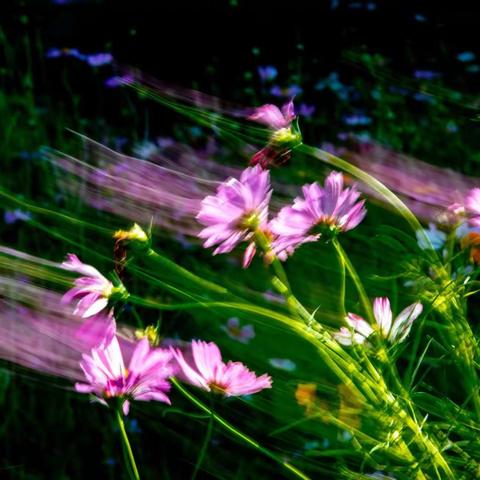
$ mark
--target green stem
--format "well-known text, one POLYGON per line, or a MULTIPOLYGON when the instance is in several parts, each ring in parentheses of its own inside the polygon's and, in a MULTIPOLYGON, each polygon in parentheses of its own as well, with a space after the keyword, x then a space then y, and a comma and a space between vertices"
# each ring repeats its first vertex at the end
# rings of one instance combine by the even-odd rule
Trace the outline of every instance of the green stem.
POLYGON ((140 480, 139 473, 135 461, 134 457, 126 431, 125 426, 120 408, 116 408, 116 417, 119 427, 121 434, 124 455, 126 464, 128 468, 130 476, 132 480, 140 480))
POLYGON ((188 270, 180 266, 171 260, 163 256, 151 249, 149 249, 144 257, 151 260, 161 267, 163 272, 169 272, 175 276, 180 283, 182 280, 201 288, 203 290, 213 292, 224 295, 229 293, 227 289, 214 283, 204 279, 192 273, 188 270))
POLYGON ((273 460, 291 472, 297 477, 303 480, 310 480, 310 478, 288 462, 283 460, 259 444, 259 443, 243 433, 221 417, 215 413, 208 407, 183 387, 178 381, 178 380, 172 377, 170 380, 175 387, 194 405, 201 410, 207 413, 221 426, 236 437, 273 460))
POLYGON ((445 268, 446 268, 448 275, 451 276, 452 270, 452 260, 455 246, 456 236, 456 228, 453 228, 449 233, 447 237, 446 246, 447 255, 445 260, 447 264, 445 268))
POLYGON ((202 464, 209 444, 210 442, 213 430, 214 418, 212 413, 209 418, 206 435, 197 460, 194 471, 192 475, 191 480, 195 480, 202 464))
POLYGON ((271 264, 275 274, 275 276, 272 280, 272 286, 285 298, 287 305, 292 313, 294 315, 304 321, 310 327, 313 317, 294 295, 291 289, 286 272, 285 271, 281 262, 273 252, 271 248, 270 242, 262 230, 258 229, 255 233, 255 240, 257 247, 263 251, 266 257, 271 257, 271 264))
MULTIPOLYGON (((445 474, 446 478, 453 480, 454 475, 448 463, 442 454, 441 450, 436 443, 434 436, 430 437, 423 432, 416 419, 417 416, 415 407, 408 392, 402 383, 397 370, 393 361, 388 355, 387 351, 383 345, 380 351, 385 363, 388 367, 391 378, 400 397, 407 409, 400 405, 397 397, 394 402, 398 404, 400 410, 396 413, 406 424, 414 436, 414 441, 418 447, 427 452, 431 459, 433 465, 440 468, 445 474)), ((378 377, 374 379, 377 383, 379 389, 389 392, 382 377, 378 375, 378 377)), ((375 370, 367 355, 365 353, 365 361, 369 371, 375 370)), ((419 469, 419 474, 424 478, 423 473, 419 469)), ((389 398, 386 394, 384 398, 389 398)))
POLYGON ((361 301, 363 308, 370 323, 374 323, 374 317, 372 307, 369 299, 364 288, 359 276, 349 258, 336 237, 332 238, 332 243, 336 250, 338 257, 342 259, 347 271, 352 279, 354 283, 361 301))
POLYGON ((340 252, 335 245, 335 249, 339 263, 340 277, 339 300, 339 309, 341 317, 345 319, 346 313, 345 305, 346 287, 346 265, 344 256, 340 254, 340 252))

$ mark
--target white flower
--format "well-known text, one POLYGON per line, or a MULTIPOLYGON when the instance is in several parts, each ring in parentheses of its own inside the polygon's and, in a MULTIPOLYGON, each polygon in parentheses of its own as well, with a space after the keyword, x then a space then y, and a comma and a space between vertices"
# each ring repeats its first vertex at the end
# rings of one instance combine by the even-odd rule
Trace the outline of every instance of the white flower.
MULTIPOLYGON (((421 314, 423 307, 419 302, 412 304, 407 307, 393 320, 393 315, 388 298, 376 298, 373 303, 373 311, 376 323, 376 328, 379 334, 384 338, 391 343, 400 343, 404 341, 408 335, 412 326, 414 320, 421 314)), ((362 344, 376 329, 361 317, 352 313, 348 313, 346 320, 349 327, 342 327, 339 331, 334 333, 334 338, 343 345, 362 344)))

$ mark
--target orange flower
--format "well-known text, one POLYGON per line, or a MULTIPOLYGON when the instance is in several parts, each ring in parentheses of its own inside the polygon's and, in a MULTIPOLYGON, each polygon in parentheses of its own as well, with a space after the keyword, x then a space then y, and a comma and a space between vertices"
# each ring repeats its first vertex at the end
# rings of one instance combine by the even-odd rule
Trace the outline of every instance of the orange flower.
POLYGON ((317 388, 316 384, 312 383, 306 384, 298 384, 295 395, 298 405, 305 407, 305 411, 306 415, 310 415, 314 408, 317 400, 317 396, 316 392, 317 388))
POLYGON ((462 249, 470 249, 470 261, 476 264, 480 264, 480 233, 474 232, 470 232, 462 238, 460 243, 462 249))

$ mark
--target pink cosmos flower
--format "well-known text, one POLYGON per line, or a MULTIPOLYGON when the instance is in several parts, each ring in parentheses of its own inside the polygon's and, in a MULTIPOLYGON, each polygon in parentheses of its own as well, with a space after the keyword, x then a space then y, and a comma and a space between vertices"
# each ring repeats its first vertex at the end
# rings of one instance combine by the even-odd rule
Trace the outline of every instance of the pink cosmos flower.
POLYGON ((356 188, 344 188, 343 174, 337 172, 333 172, 328 175, 323 188, 316 183, 303 186, 303 198, 297 197, 292 206, 283 207, 276 218, 270 222, 270 230, 279 237, 277 250, 282 250, 289 254, 302 243, 317 240, 321 235, 315 230, 319 227, 334 233, 343 232, 353 229, 361 222, 365 215, 364 201, 357 201, 360 195, 356 188))
POLYGON ((280 109, 276 106, 271 104, 264 105, 255 109, 254 113, 247 118, 270 127, 271 133, 268 145, 253 155, 250 161, 250 165, 260 165, 264 170, 272 166, 278 166, 288 161, 291 155, 291 149, 290 147, 301 142, 301 135, 297 125, 292 123, 296 117, 294 110, 293 100, 291 100, 280 109))
POLYGON ((465 202, 465 210, 469 218, 469 223, 473 226, 480 226, 480 188, 474 188, 469 190, 466 197, 465 202))
POLYGON ((188 363, 180 350, 176 350, 172 348, 172 352, 175 357, 182 372, 190 383, 204 390, 222 394, 227 397, 247 395, 256 393, 266 388, 271 388, 271 379, 269 375, 265 374, 258 377, 244 365, 239 362, 228 362, 226 365, 222 360, 220 350, 216 344, 212 342, 194 341, 191 344, 193 360, 193 367, 188 363))
POLYGON ((67 254, 67 261, 62 263, 62 268, 82 274, 84 276, 77 278, 74 282, 75 287, 69 290, 62 298, 62 303, 70 303, 75 300, 79 299, 73 313, 79 315, 84 318, 90 317, 98 313, 106 307, 109 299, 114 289, 113 284, 92 266, 82 263, 75 254, 67 254))
POLYGON ((240 322, 238 318, 234 317, 228 319, 227 324, 220 327, 231 338, 245 344, 249 343, 250 340, 255 337, 255 331, 253 325, 245 325, 240 328, 240 322))
POLYGON ((375 329, 361 317, 351 313, 347 314, 346 321, 350 328, 342 327, 339 332, 334 333, 335 340, 344 345, 361 344, 376 330, 384 338, 391 343, 400 343, 404 341, 408 335, 415 319, 421 314, 423 307, 421 303, 417 302, 408 306, 393 320, 393 316, 389 299, 379 297, 374 300, 373 305, 373 311, 376 323, 375 329))
POLYGON ((254 113, 248 117, 248 119, 265 125, 274 130, 279 130, 285 128, 289 128, 292 122, 295 118, 295 115, 293 102, 292 100, 283 105, 281 109, 272 104, 267 104, 260 107, 256 108, 254 113))
POLYGON ((170 404, 170 400, 166 394, 170 388, 167 378, 172 375, 173 370, 169 363, 172 356, 170 352, 159 348, 151 349, 147 338, 140 340, 133 351, 128 368, 125 368, 124 360, 118 339, 115 334, 106 337, 104 342, 92 349, 90 355, 83 354, 80 364, 88 383, 76 383, 75 388, 78 392, 94 394, 101 403, 107 404, 107 400, 116 397, 123 401, 122 406, 123 412, 126 416, 129 411, 130 400, 148 401, 155 400, 170 404))
POLYGON ((239 180, 231 178, 222 183, 218 188, 215 196, 208 196, 202 201, 200 211, 196 217, 201 224, 206 227, 197 235, 205 240, 204 245, 205 249, 218 244, 213 253, 216 254, 229 252, 242 241, 250 241, 244 259, 244 266, 248 266, 256 251, 255 244, 252 240, 256 229, 266 227, 268 214, 268 207, 271 195, 269 172, 264 170, 259 166, 244 169, 239 180))

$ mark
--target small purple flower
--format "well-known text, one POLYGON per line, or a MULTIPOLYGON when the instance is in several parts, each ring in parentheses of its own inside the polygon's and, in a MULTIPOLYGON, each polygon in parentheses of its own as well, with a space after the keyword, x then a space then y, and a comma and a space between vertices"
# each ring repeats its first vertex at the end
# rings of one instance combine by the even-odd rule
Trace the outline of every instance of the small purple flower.
POLYGON ((268 290, 262 294, 263 298, 267 301, 282 304, 286 303, 285 302, 285 297, 271 290, 268 290))
POLYGON ((259 66, 257 70, 261 81, 263 82, 267 81, 271 81, 275 79, 277 77, 278 73, 276 67, 269 65, 265 66, 259 66))
POLYGON ((288 87, 284 88, 282 88, 277 85, 272 86, 270 90, 270 94, 273 96, 283 98, 292 98, 296 96, 302 94, 303 90, 300 86, 293 84, 288 87))
POLYGON ((435 71, 427 70, 415 70, 414 73, 414 78, 418 79, 429 80, 433 80, 440 77, 441 73, 435 71))
POLYGON ((92 266, 82 263, 75 254, 67 254, 67 260, 61 264, 67 270, 79 273, 83 275, 74 281, 74 288, 70 289, 62 298, 62 302, 67 304, 79 299, 73 312, 76 315, 86 318, 95 315, 108 306, 109 299, 114 290, 113 284, 108 280, 96 269, 92 266))
POLYGON ((277 85, 275 85, 270 88, 270 94, 273 96, 278 97, 282 97, 283 95, 283 91, 281 87, 277 85))
POLYGON ((47 58, 58 58, 63 55, 63 53, 61 49, 55 48, 51 48, 47 50, 46 55, 47 58))
POLYGON ((269 172, 257 165, 244 170, 239 180, 234 178, 228 179, 218 187, 216 195, 204 198, 201 204, 201 208, 196 218, 205 228, 197 235, 205 241, 203 247, 207 248, 218 245, 213 254, 228 253, 240 243, 244 241, 250 241, 250 247, 245 258, 246 262, 256 247, 252 241, 255 231, 266 226, 267 222, 269 201, 272 193, 270 182, 269 172))
POLYGON ((119 398, 123 401, 122 408, 124 415, 128 415, 130 400, 148 401, 153 400, 171 404, 167 394, 170 388, 167 378, 173 374, 173 368, 169 365, 172 355, 169 351, 158 348, 151 349, 148 340, 144 338, 138 342, 132 354, 128 368, 125 368, 123 355, 117 338, 115 334, 110 340, 92 349, 91 355, 83 354, 80 364, 88 383, 76 383, 75 388, 78 392, 94 394, 100 403, 108 405, 107 401, 112 398, 119 398))
POLYGON ((60 57, 69 56, 77 58, 81 60, 85 60, 85 55, 81 54, 79 50, 75 48, 55 48, 55 47, 47 50, 46 55, 47 58, 58 58, 60 57))
POLYGON ((480 188, 472 188, 467 194, 465 201, 465 209, 466 213, 469 218, 469 222, 471 226, 480 227, 480 188))
POLYGON ((299 106, 298 111, 298 115, 299 115, 306 118, 311 118, 315 112, 316 108, 314 105, 310 105, 305 103, 301 103, 299 106))
POLYGON ((85 60, 90 66, 94 67, 98 67, 106 65, 112 63, 113 59, 113 56, 109 53, 105 53, 102 52, 98 53, 85 55, 85 60))
POLYGON ((118 76, 114 76, 107 79, 104 83, 105 86, 109 88, 114 88, 126 85, 133 83, 134 79, 133 75, 129 74, 124 74, 126 75, 118 76))
POLYGON ((338 154, 338 149, 331 143, 327 142, 323 142, 320 146, 319 148, 331 154, 336 155, 338 154))
POLYGON ((17 221, 27 221, 31 220, 32 217, 30 212, 27 212, 20 209, 16 209, 14 210, 6 210, 4 214, 4 220, 6 224, 10 224, 10 225, 16 222, 17 221))
POLYGON ((421 314, 423 307, 421 303, 417 302, 408 306, 393 320, 393 316, 389 299, 379 297, 374 300, 373 305, 373 311, 376 323, 375 328, 373 327, 361 317, 352 313, 348 313, 346 320, 348 327, 342 327, 339 331, 334 334, 334 338, 343 345, 361 344, 365 342, 368 337, 376 331, 385 339, 391 343, 400 343, 404 341, 410 332, 413 322, 421 314))
POLYGON ((413 96, 414 99, 419 102, 425 103, 429 103, 433 104, 435 103, 435 99, 432 95, 421 92, 416 92, 413 96))
POLYGON ((158 137, 157 139, 157 143, 160 149, 164 149, 175 146, 175 141, 173 138, 169 137, 158 137))
POLYGON ((249 343, 249 341, 255 337, 255 331, 253 325, 245 325, 240 328, 240 322, 238 318, 234 317, 228 319, 227 324, 220 327, 231 338, 245 344, 249 343))
POLYGON ((74 48, 70 48, 68 49, 64 49, 65 55, 70 56, 84 61, 85 57, 78 49, 74 48))
POLYGON ((98 67, 109 64, 113 63, 113 57, 110 53, 106 52, 100 52, 92 54, 82 54, 78 49, 62 48, 63 49, 55 48, 50 48, 46 53, 46 58, 57 58, 67 56, 73 57, 78 59, 87 63, 93 67, 98 67))
POLYGON ((343 174, 337 172, 333 172, 328 175, 323 188, 316 183, 308 184, 303 187, 303 197, 297 197, 292 206, 283 207, 276 218, 270 222, 270 228, 274 234, 278 235, 278 242, 282 247, 277 247, 279 251, 286 250, 288 255, 302 243, 313 241, 319 238, 321 234, 316 230, 319 227, 334 234, 347 231, 356 227, 363 219, 366 213, 364 206, 364 201, 357 201, 360 195, 356 188, 344 188, 343 174))

